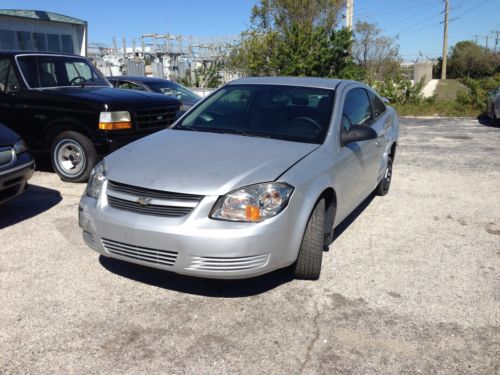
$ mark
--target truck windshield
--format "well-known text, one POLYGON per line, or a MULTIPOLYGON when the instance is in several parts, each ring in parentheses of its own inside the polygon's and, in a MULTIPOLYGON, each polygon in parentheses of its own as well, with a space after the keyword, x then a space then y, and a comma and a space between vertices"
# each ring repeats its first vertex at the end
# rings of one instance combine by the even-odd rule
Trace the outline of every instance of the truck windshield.
POLYGON ((75 86, 109 86, 108 82, 102 76, 87 59, 78 57, 68 56, 36 55, 17 56, 17 61, 20 69, 30 88, 49 88, 75 86))
POLYGON ((294 86, 262 85, 241 85, 233 84, 225 87, 213 94, 199 105, 174 127, 174 129, 236 134, 246 136, 266 137, 298 142, 322 144, 329 127, 334 101, 334 91, 327 89, 294 86))

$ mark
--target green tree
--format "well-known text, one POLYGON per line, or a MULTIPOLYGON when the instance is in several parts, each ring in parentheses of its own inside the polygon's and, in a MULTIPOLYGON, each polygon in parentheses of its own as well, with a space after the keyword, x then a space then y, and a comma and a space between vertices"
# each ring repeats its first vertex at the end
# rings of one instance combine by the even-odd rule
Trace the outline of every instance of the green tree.
POLYGON ((228 65, 246 75, 259 76, 274 75, 329 77, 344 77, 362 80, 364 71, 355 65, 349 53, 352 45, 352 33, 345 29, 335 30, 336 24, 342 4, 342 0, 304 0, 299 2, 294 0, 262 0, 252 9, 250 29, 244 32, 240 41, 231 52, 228 65))
POLYGON ((353 55, 356 62, 366 70, 370 78, 380 80, 389 77, 396 78, 400 72, 400 65, 401 59, 399 55, 399 47, 396 43, 396 39, 383 35, 381 30, 376 24, 367 22, 357 22, 355 28, 355 40, 353 48, 353 55))
POLYGON ((451 48, 451 52, 448 59, 447 74, 449 78, 462 78, 466 77, 475 78, 479 78, 491 76, 496 72, 500 72, 500 54, 485 48, 471 41, 461 41, 451 48))

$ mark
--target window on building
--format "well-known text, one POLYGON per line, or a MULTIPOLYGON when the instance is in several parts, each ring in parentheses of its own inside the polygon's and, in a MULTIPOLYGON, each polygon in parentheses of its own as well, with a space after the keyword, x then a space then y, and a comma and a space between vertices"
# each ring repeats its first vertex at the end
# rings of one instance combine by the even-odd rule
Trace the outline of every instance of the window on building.
POLYGON ((42 33, 33 33, 33 35, 34 49, 38 51, 47 51, 47 47, 46 34, 42 33))
POLYGON ((48 47, 48 51, 53 52, 61 52, 60 39, 58 34, 47 34, 48 47))
POLYGON ((3 50, 14 50, 16 49, 15 42, 15 32, 11 30, 0 30, 0 48, 3 50))
POLYGON ((72 37, 71 35, 63 35, 65 34, 61 35, 62 52, 67 53, 74 54, 73 42, 72 37))
POLYGON ((31 34, 30 32, 22 31, 17 31, 17 41, 18 49, 23 50, 32 50, 33 48, 31 38, 31 34))

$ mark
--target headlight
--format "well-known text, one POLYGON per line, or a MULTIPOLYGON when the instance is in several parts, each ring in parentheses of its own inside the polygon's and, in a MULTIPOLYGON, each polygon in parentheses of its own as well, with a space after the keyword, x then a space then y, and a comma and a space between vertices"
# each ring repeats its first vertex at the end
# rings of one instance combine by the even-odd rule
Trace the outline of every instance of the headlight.
POLYGON ((211 212, 210 217, 214 219, 244 222, 259 222, 274 216, 283 210, 286 206, 293 191, 293 187, 285 183, 264 183, 249 186, 233 191, 220 198, 215 205, 211 212))
POLYGON ((131 119, 129 111, 115 111, 113 112, 100 112, 99 121, 99 130, 114 130, 131 129, 132 127, 131 119))
POLYGON ((98 199, 101 192, 103 183, 106 181, 106 176, 104 162, 102 161, 95 166, 91 173, 88 184, 86 190, 86 195, 93 198, 98 199))
POLYGON ((27 146, 24 140, 23 139, 19 139, 14 145, 14 147, 15 153, 19 155, 20 154, 23 152, 27 151, 27 146))

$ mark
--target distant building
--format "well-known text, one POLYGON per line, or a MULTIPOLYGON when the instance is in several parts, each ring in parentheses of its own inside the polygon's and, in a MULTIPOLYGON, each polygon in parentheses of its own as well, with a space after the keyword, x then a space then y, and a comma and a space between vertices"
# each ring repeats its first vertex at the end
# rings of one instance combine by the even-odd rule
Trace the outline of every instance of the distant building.
POLYGON ((85 56, 87 55, 87 22, 71 17, 50 12, 31 10, 0 10, 0 51, 11 50, 21 50, 68 53, 85 56))

